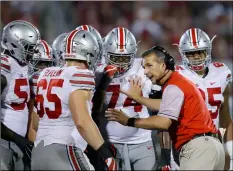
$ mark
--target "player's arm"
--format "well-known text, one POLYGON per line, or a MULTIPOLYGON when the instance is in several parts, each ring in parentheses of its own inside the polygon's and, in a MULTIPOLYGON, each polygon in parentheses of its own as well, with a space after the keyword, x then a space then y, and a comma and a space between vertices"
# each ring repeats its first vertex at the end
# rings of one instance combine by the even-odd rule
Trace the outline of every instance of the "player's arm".
POLYGON ((221 107, 220 112, 219 120, 220 124, 220 128, 225 128, 226 130, 223 139, 225 143, 225 147, 228 152, 229 156, 230 156, 231 168, 232 170, 233 151, 232 145, 233 147, 233 123, 230 114, 229 107, 229 103, 230 87, 230 83, 226 88, 223 94, 224 98, 224 102, 221 107))
POLYGON ((90 101, 91 96, 91 92, 87 90, 82 90, 78 89, 80 90, 73 91, 70 96, 69 99, 69 103, 70 111, 71 111, 74 122, 79 132, 86 142, 95 150, 99 153, 100 153, 107 166, 109 170, 113 169, 114 171, 116 168, 116 164, 114 159, 113 158, 113 154, 110 152, 109 147, 104 141, 96 125, 92 119, 89 113, 88 106, 87 102, 90 101))
POLYGON ((96 90, 93 97, 93 101, 92 116, 94 115, 95 116, 100 114, 102 110, 104 100, 106 92, 107 89, 112 80, 115 73, 116 73, 117 69, 115 66, 109 65, 104 68, 103 75, 98 86, 97 85, 96 90))
POLYGON ((169 133, 166 131, 160 131, 158 134, 160 142, 161 152, 161 157, 160 164, 159 164, 157 169, 160 170, 162 170, 166 168, 166 167, 170 167, 171 155, 171 141, 169 133))
POLYGON ((29 124, 27 136, 30 141, 34 142, 36 138, 36 134, 38 127, 39 118, 36 112, 35 113, 33 109, 34 107, 34 99, 30 99, 29 104, 28 102, 29 113, 29 117, 28 126, 29 124))
POLYGON ((28 109, 29 113, 28 118, 27 137, 29 140, 34 142, 36 137, 36 134, 38 126, 38 115, 34 112, 35 104, 36 84, 37 86, 38 73, 34 73, 29 79, 30 89, 31 93, 31 97, 27 105, 28 105, 28 109))
POLYGON ((3 56, 1 56, 1 95, 3 91, 7 85, 7 77, 10 77, 11 70, 11 66, 9 61, 7 57, 3 56))
POLYGON ((3 91, 7 85, 7 80, 5 76, 3 75, 1 75, 1 95, 3 91))
POLYGON ((86 90, 77 90, 73 92, 72 92, 69 99, 69 104, 73 119, 76 126, 78 130, 82 136, 87 142, 89 144, 96 150, 104 143, 104 141, 98 129, 92 119, 90 115, 89 116, 88 106, 87 102, 90 100, 91 96, 91 95, 90 91, 86 90))

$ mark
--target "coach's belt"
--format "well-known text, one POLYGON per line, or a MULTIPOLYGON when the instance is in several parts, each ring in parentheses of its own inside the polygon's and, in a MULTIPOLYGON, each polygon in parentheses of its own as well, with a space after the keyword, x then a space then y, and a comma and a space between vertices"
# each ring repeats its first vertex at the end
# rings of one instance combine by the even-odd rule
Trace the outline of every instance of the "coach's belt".
POLYGON ((209 136, 214 137, 219 139, 219 137, 217 133, 213 133, 209 132, 209 133, 198 134, 193 137, 192 139, 193 139, 203 136, 209 136))

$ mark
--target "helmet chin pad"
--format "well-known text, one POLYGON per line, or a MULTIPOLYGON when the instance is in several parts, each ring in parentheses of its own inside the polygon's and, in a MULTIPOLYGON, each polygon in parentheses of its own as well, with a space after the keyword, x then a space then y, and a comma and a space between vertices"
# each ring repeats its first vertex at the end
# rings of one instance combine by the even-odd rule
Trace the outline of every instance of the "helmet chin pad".
POLYGON ((206 68, 204 63, 197 65, 191 65, 189 66, 191 70, 196 71, 201 71, 205 69, 206 68))

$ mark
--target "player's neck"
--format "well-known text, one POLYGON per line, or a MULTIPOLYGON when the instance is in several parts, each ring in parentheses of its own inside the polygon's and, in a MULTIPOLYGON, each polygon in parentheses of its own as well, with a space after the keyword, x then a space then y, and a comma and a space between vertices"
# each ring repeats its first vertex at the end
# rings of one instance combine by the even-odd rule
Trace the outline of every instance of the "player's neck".
POLYGON ((208 68, 204 68, 206 69, 199 71, 195 71, 200 77, 205 78, 208 73, 209 69, 208 71, 208 68))
POLYGON ((77 61, 66 61, 66 66, 75 66, 80 68, 81 69, 87 69, 87 67, 85 63, 77 61))

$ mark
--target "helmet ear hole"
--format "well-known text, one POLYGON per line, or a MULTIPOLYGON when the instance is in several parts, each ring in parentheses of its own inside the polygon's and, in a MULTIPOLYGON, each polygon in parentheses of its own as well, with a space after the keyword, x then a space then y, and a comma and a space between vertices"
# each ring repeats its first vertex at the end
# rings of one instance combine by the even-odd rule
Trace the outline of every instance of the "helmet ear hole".
POLYGON ((94 54, 90 53, 89 52, 90 57, 94 57, 94 54))
POLYGON ((3 40, 4 43, 7 43, 7 39, 5 37, 3 40))
POLYGON ((11 43, 12 47, 17 48, 17 46, 15 44, 11 43))

